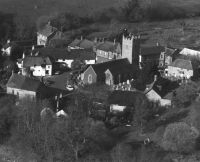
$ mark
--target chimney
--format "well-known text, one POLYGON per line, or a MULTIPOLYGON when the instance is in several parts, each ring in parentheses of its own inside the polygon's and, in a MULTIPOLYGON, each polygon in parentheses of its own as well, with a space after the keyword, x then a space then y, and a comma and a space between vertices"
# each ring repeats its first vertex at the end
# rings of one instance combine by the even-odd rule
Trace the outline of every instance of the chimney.
POLYGON ((154 75, 154 82, 158 81, 157 80, 157 75, 154 75))
POLYGON ((97 37, 94 38, 94 43, 97 43, 98 41, 97 37))
POLYGON ((160 46, 159 41, 158 43, 157 41, 156 46, 160 46))
POLYGON ((83 40, 83 36, 81 34, 81 40, 83 40))
POLYGON ((51 21, 49 20, 47 24, 48 25, 50 26, 51 25, 51 21))
POLYGON ((71 52, 71 48, 69 46, 67 49, 68 52, 71 52))
POLYGON ((142 63, 142 57, 140 53, 139 56, 139 63, 142 63))
POLYGON ((32 52, 35 48, 35 47, 33 44, 32 48, 32 52))
POLYGON ((10 39, 8 39, 7 42, 8 45, 10 43, 10 39))
POLYGON ((25 53, 23 53, 22 58, 23 60, 25 57, 25 53))
POLYGON ((116 43, 116 39, 114 39, 114 46, 116 43))

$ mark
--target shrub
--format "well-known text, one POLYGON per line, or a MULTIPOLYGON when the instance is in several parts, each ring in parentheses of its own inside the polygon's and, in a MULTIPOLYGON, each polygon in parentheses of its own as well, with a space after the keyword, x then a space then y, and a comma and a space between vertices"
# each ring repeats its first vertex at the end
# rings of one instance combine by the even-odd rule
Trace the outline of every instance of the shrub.
POLYGON ((185 123, 181 122, 177 123, 171 124, 167 126, 164 135, 162 145, 165 150, 169 150, 174 151, 187 153, 192 151, 194 149, 195 143, 196 138, 199 136, 199 132, 196 128, 192 127, 191 127, 185 123))
POLYGON ((188 83, 182 84, 175 92, 172 100, 173 104, 177 107, 185 107, 189 106, 196 97, 197 96, 198 88, 197 84, 194 82, 190 82, 188 83))

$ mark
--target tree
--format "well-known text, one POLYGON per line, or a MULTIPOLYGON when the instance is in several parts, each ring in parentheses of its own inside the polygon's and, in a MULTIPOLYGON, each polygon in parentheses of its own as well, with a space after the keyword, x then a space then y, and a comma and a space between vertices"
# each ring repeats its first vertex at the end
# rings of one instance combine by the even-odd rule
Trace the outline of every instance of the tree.
POLYGON ((10 137, 11 133, 11 129, 15 122, 15 108, 16 110, 15 101, 15 97, 10 95, 7 95, 0 98, 0 139, 1 137, 0 143, 4 142, 4 141, 10 137))
POLYGON ((199 131, 196 128, 192 127, 191 127, 185 123, 181 122, 177 123, 171 124, 167 126, 164 134, 163 139, 162 145, 165 150, 177 151, 178 152, 183 152, 187 153, 192 151, 193 150, 194 150, 195 143, 196 139, 199 135, 199 131))
POLYGON ((192 82, 182 84, 179 88, 175 90, 172 101, 175 106, 180 107, 186 107, 190 105, 195 99, 197 97, 198 87, 196 83, 191 81, 192 82))
POLYGON ((140 4, 139 0, 129 0, 125 5, 125 6, 121 8, 121 14, 123 15, 123 19, 126 20, 131 21, 129 22, 139 21, 143 18, 142 9, 140 6, 140 4))

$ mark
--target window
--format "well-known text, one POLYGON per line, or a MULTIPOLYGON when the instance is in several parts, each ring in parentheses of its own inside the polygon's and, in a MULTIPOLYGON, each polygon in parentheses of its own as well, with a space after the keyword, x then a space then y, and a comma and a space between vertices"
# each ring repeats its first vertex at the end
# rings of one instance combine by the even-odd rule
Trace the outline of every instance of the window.
POLYGON ((46 74, 49 75, 49 70, 46 70, 46 74))
POLYGON ((89 74, 88 79, 88 83, 91 84, 92 82, 92 76, 93 75, 89 74))
POLYGON ((12 94, 14 94, 14 90, 12 90, 12 94))

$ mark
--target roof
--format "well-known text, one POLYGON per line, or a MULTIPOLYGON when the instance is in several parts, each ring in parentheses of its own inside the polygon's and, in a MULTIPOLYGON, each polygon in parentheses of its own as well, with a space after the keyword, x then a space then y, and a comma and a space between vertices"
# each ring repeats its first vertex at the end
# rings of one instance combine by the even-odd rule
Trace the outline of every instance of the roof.
POLYGON ((79 45, 81 41, 82 40, 76 39, 75 40, 71 42, 68 46, 73 47, 79 46, 79 45))
POLYGON ((182 69, 193 70, 193 68, 192 64, 190 60, 180 59, 176 59, 176 60, 169 65, 169 66, 181 68, 182 69))
POLYGON ((147 55, 160 55, 162 51, 163 53, 165 51, 165 48, 162 46, 155 46, 147 47, 149 46, 145 46, 141 47, 141 55, 144 55, 142 56, 147 55))
POLYGON ((49 56, 51 58, 56 59, 60 59, 77 60, 94 60, 96 59, 96 55, 94 51, 86 49, 80 49, 70 50, 70 51, 65 48, 52 48, 48 47, 50 48, 45 48, 37 49, 33 51, 33 54, 39 52, 39 55, 42 56, 49 56))
POLYGON ((75 39, 75 40, 68 45, 68 46, 73 47, 79 47, 85 49, 92 49, 94 47, 95 43, 94 41, 91 41, 87 39, 79 40, 80 39, 75 39))
POLYGON ((39 88, 41 86, 41 82, 38 80, 37 79, 24 76, 13 73, 8 81, 7 85, 6 86, 11 88, 24 89, 22 90, 32 91, 36 92, 39 88))
POLYGON ((165 55, 170 56, 171 56, 176 53, 177 50, 175 49, 169 48, 165 48, 165 55))
POLYGON ((52 26, 48 23, 49 24, 45 24, 47 25, 42 29, 37 32, 47 37, 53 34, 57 31, 57 28, 56 28, 52 26))
POLYGON ((130 65, 130 64, 127 58, 124 59, 119 59, 106 62, 96 64, 92 65, 91 65, 97 75, 100 76, 102 75, 103 76, 105 75, 105 71, 108 69, 112 69, 110 70, 115 72, 116 70, 113 69, 117 69, 117 70, 122 68, 124 66, 130 65))
POLYGON ((95 43, 92 41, 85 39, 81 41, 79 45, 81 47, 79 48, 88 49, 93 48, 95 43))
POLYGON ((200 56, 200 51, 198 51, 191 49, 185 48, 181 51, 180 52, 181 55, 185 55, 188 56, 186 55, 195 56, 200 56))
POLYGON ((96 49, 109 52, 116 52, 117 47, 119 44, 120 43, 109 42, 111 41, 106 41, 102 43, 100 43, 100 44, 96 46, 96 49))
POLYGON ((125 74, 129 73, 130 75, 130 73, 135 75, 136 78, 137 73, 139 70, 138 66, 135 64, 125 64, 121 66, 115 66, 117 65, 109 67, 109 69, 112 74, 113 75, 115 76, 119 74, 125 74))
POLYGON ((35 56, 28 56, 24 58, 23 62, 23 66, 26 67, 35 66, 48 65, 52 65, 52 63, 49 57, 45 57, 35 56))
POLYGON ((153 90, 162 98, 163 98, 169 93, 170 93, 175 90, 175 89, 179 87, 179 83, 175 81, 171 81, 167 79, 161 77, 159 78, 154 82, 151 85, 148 90, 143 93, 147 94, 149 91, 153 90))
POLYGON ((120 91, 116 90, 118 91, 113 91, 109 97, 108 96, 107 103, 110 104, 114 104, 122 106, 134 106, 138 101, 142 101, 140 102, 147 100, 146 96, 142 93, 137 91, 120 91))
POLYGON ((28 47, 27 46, 33 47, 31 46, 35 44, 35 41, 33 40, 24 40, 22 41, 13 41, 9 43, 7 43, 2 47, 5 49, 6 49, 11 46, 28 47))

